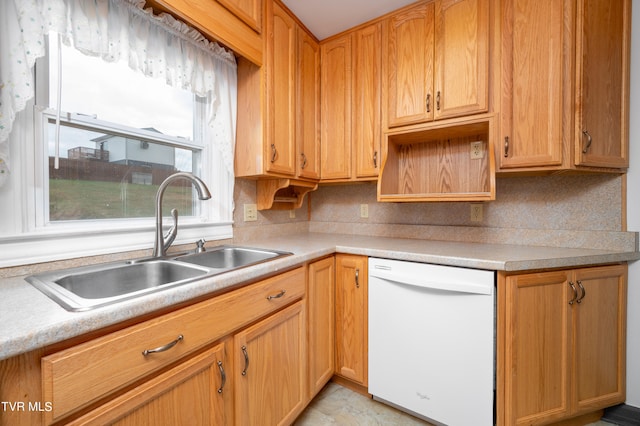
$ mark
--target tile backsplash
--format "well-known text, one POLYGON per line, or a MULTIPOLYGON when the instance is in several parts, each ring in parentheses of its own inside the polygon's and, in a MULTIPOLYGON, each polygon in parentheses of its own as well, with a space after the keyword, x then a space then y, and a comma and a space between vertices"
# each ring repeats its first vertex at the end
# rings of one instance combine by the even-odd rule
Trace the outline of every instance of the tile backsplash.
POLYGON ((624 177, 617 175, 588 175, 560 175, 517 177, 501 177, 497 179, 496 200, 483 203, 483 219, 479 222, 470 221, 470 202, 390 203, 377 203, 375 183, 324 185, 308 195, 302 208, 296 211, 296 218, 290 219, 288 211, 260 211, 257 222, 242 222, 242 204, 255 201, 255 182, 236 179, 236 206, 234 231, 235 239, 310 231, 461 241, 548 246, 592 248, 610 250, 637 250, 637 234, 625 231, 623 198, 624 177), (368 218, 360 218, 360 204, 368 204, 368 218))

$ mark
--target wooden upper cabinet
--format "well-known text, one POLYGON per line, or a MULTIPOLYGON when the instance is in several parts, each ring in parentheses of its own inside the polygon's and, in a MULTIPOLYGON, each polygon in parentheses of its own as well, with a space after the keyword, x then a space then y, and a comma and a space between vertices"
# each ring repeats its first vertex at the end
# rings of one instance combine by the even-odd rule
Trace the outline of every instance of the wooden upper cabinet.
POLYGON ((377 23, 364 28, 354 33, 353 44, 354 51, 353 58, 353 82, 352 117, 353 121, 352 140, 352 151, 355 174, 354 178, 378 177, 381 158, 381 55, 380 49, 381 43, 381 24, 377 23))
POLYGON ((435 2, 435 105, 434 118, 437 119, 471 114, 488 111, 489 65, 489 3, 485 0, 443 0, 435 2))
POLYGON ((387 126, 392 127, 484 112, 488 111, 489 65, 489 0, 437 0, 431 3, 423 3, 394 15, 387 19, 386 64, 387 92, 387 126))
POLYGON ((385 63, 388 83, 387 88, 387 123, 389 127, 426 121, 433 120, 434 102, 433 71, 434 67, 434 13, 435 7, 433 3, 427 3, 413 8, 390 17, 386 23, 387 27, 386 36, 387 59, 385 63))
POLYGON ((576 45, 577 60, 575 150, 576 165, 622 168, 628 167, 628 141, 629 51, 631 2, 627 0, 613 2, 605 0, 580 0, 578 3, 576 33, 577 38, 576 45))
POLYGON ((301 28, 298 28, 298 39, 297 92, 297 108, 296 133, 298 157, 297 166, 297 175, 303 178, 320 179, 320 48, 317 41, 301 28))
POLYGON ((228 9, 235 15, 257 32, 260 33, 262 29, 262 18, 263 0, 216 0, 228 9))
POLYGON ((567 169, 611 171, 618 172, 628 166, 629 41, 630 31, 630 1, 586 0, 503 0, 502 5, 502 27, 501 138, 496 151, 499 171, 563 170, 567 169))
POLYGON ((564 99, 563 80, 568 79, 569 65, 564 51, 569 48, 570 37, 565 26, 565 18, 570 11, 569 1, 547 0, 503 0, 502 5, 502 90, 501 99, 502 135, 497 156, 500 168, 548 166, 562 164, 563 106, 564 99))
POLYGON ((321 49, 321 174, 321 180, 349 179, 351 175, 351 122, 352 113, 351 108, 352 76, 352 35, 349 34, 322 44, 321 49))
POLYGON ((295 106, 295 94, 296 56, 296 30, 297 26, 293 18, 276 2, 269 2, 268 11, 272 6, 272 13, 268 13, 267 26, 268 36, 270 40, 267 46, 267 66, 270 71, 266 76, 269 80, 267 87, 267 114, 268 142, 265 146, 266 172, 294 176, 296 171, 295 121, 296 117, 295 106))
POLYGON ((380 21, 366 26, 361 27, 325 42, 321 46, 321 67, 322 71, 321 90, 321 180, 337 181, 374 180, 378 175, 381 157, 381 72, 382 52, 380 51, 382 26, 380 21))

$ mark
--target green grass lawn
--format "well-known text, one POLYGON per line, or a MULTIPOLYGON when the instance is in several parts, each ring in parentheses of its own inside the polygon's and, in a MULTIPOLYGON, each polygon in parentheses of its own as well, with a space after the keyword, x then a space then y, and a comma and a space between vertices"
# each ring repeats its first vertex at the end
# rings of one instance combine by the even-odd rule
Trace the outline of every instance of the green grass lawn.
MULTIPOLYGON (((53 179, 49 183, 50 215, 50 221, 98 219, 155 217, 155 199, 158 185, 149 185, 113 182, 53 179)), ((181 216, 187 216, 192 214, 192 202, 193 192, 191 187, 175 186, 169 186, 165 192, 163 199, 163 212, 166 216, 172 208, 177 208, 181 216)))

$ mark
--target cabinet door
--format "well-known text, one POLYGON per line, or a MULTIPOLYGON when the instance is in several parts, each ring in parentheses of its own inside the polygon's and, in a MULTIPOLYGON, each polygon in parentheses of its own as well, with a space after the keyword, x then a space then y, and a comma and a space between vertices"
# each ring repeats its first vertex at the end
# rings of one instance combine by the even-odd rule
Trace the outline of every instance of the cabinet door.
POLYGON ((368 333, 368 314, 367 283, 368 269, 367 256, 345 255, 338 254, 336 258, 336 352, 337 360, 336 371, 339 375, 365 386, 367 385, 368 333))
POLYGON ((292 17, 276 3, 269 0, 268 2, 273 11, 269 20, 268 35, 270 42, 267 46, 269 60, 267 76, 268 80, 267 85, 267 110, 268 142, 265 147, 266 168, 269 173, 277 173, 294 176, 296 172, 295 127, 295 78, 296 56, 296 24, 292 17))
POLYGON ((380 159, 381 125, 381 23, 376 23, 355 32, 353 40, 354 56, 353 72, 352 76, 353 86, 352 112, 353 116, 353 125, 352 142, 354 146, 355 178, 374 177, 378 175, 380 159))
POLYGON ((216 0, 223 5, 235 15, 257 32, 260 33, 262 28, 262 10, 263 0, 216 0))
POLYGON ((406 11, 390 17, 387 22, 386 64, 387 76, 387 123, 390 127, 433 120, 434 102, 433 76, 434 64, 434 3, 429 3, 417 6, 406 11))
POLYGON ((589 412, 624 402, 625 398, 626 310, 626 265, 613 266, 576 270, 575 283, 579 291, 585 289, 578 302, 572 305, 574 318, 575 335, 573 340, 575 345, 573 363, 575 370, 574 378, 576 410, 580 412, 589 412))
POLYGON ((297 126, 296 130, 298 153, 298 176, 311 179, 319 179, 320 173, 320 50, 318 43, 303 29, 298 27, 298 47, 297 88, 297 126))
POLYGON ((351 175, 351 99, 352 93, 351 76, 352 58, 351 54, 352 38, 350 33, 342 37, 323 43, 321 47, 321 150, 321 179, 325 180, 336 179, 349 179, 351 175))
POLYGON ((229 424, 225 406, 230 407, 232 396, 226 387, 226 360, 224 343, 186 361, 164 373, 114 399, 70 423, 72 425, 141 425, 146 424, 161 425, 198 424, 220 425, 229 424))
POLYGON ((505 286, 506 298, 504 375, 505 425, 536 424, 566 416, 570 411, 569 390, 570 368, 569 360, 570 324, 568 316, 570 311, 568 303, 571 291, 567 271, 527 274, 508 277, 505 286))
POLYGON ((501 139, 496 153, 500 168, 558 166, 562 163, 563 131, 563 82, 569 69, 564 64, 564 49, 571 41, 565 31, 565 13, 569 0, 502 0, 502 72, 501 139))
POLYGON ((306 327, 304 302, 300 301, 237 334, 234 338, 235 362, 234 384, 236 393, 235 406, 235 418, 238 425, 271 425, 290 424, 302 411, 306 402, 305 377, 307 373, 306 362, 306 327))
POLYGON ((309 335, 309 380, 310 400, 318 393, 331 378, 334 372, 335 344, 335 262, 334 256, 309 264, 309 285, 307 294, 309 335))
POLYGON ((630 0, 621 0, 613 2, 608 0, 578 0, 576 44, 577 62, 575 156, 577 165, 628 168, 628 117, 629 65, 629 43, 631 4, 630 0))
POLYGON ((489 0, 440 0, 435 3, 435 119, 465 115, 487 111, 488 107, 489 43, 489 0))

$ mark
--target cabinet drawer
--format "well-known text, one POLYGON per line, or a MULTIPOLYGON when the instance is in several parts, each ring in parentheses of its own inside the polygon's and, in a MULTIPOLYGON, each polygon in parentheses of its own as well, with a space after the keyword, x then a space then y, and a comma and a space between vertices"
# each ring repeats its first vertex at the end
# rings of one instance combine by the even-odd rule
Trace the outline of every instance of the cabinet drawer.
POLYGON ((182 357, 304 296, 305 288, 305 273, 303 267, 293 270, 194 305, 101 337, 42 358, 43 394, 44 400, 52 403, 53 410, 45 413, 46 424, 56 421, 77 410, 145 376, 178 360, 182 357), (143 355, 143 351, 168 345, 177 342, 167 350, 143 355))

